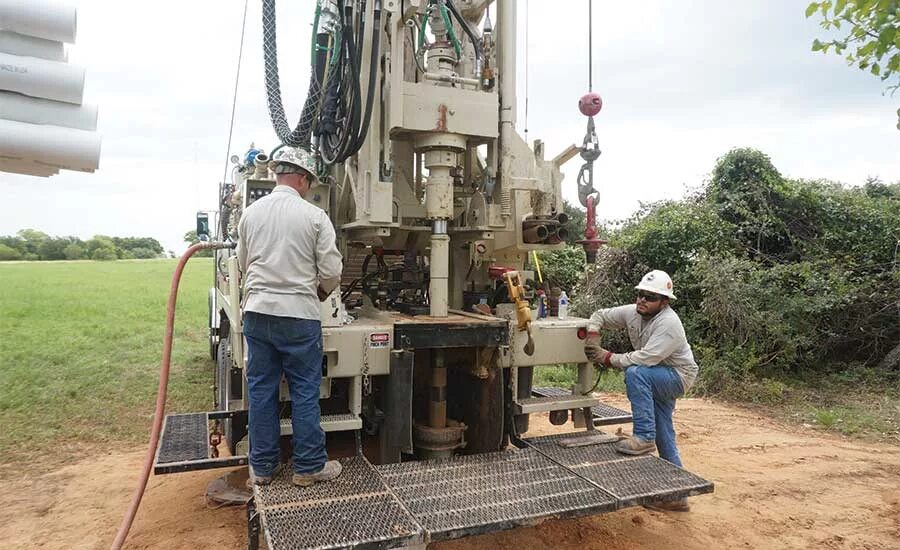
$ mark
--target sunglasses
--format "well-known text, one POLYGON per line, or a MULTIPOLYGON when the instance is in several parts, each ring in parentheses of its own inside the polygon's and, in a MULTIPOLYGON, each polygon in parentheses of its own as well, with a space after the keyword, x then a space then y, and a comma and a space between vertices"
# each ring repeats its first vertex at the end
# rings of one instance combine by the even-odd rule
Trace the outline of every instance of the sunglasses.
POLYGON ((637 299, 643 299, 644 301, 654 303, 660 301, 662 298, 662 296, 657 294, 642 291, 637 293, 637 299))

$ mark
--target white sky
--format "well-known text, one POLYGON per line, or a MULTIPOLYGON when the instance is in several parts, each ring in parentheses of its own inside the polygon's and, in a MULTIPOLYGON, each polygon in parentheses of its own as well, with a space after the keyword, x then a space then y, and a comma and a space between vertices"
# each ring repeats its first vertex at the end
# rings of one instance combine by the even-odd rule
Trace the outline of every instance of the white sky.
MULTIPOLYGON (((890 182, 900 180, 900 132, 896 128, 899 97, 884 97, 879 79, 848 66, 838 56, 810 52, 811 40, 823 34, 815 22, 804 17, 807 0, 735 2, 717 0, 622 2, 594 0, 594 89, 604 97, 604 109, 596 119, 603 154, 596 164, 596 186, 601 190, 600 217, 606 220, 626 218, 643 201, 682 197, 686 188, 702 185, 717 158, 733 147, 752 146, 767 152, 783 175, 796 178, 826 178, 856 185, 872 174, 890 182)), ((196 210, 216 208, 217 185, 223 173, 243 3, 239 0, 210 0, 131 2, 80 0, 78 42, 70 51, 70 62, 87 65, 86 100, 100 104, 99 130, 104 136, 100 170, 94 174, 64 172, 50 179, 0 174, 0 235, 31 227, 55 235, 152 236, 177 253, 185 249, 181 236, 193 227, 196 210)), ((587 91, 587 0, 520 0, 519 131, 524 131, 524 26, 529 22, 529 140, 544 139, 548 158, 583 138, 586 120, 577 110, 577 99, 587 91)), ((241 154, 252 141, 268 150, 276 143, 267 114, 263 77, 259 0, 250 2, 232 151, 241 154)), ((291 2, 279 1, 279 50, 285 105, 293 122, 298 117, 307 86, 312 1, 291 2)), ((576 203, 575 182, 580 158, 566 165, 565 197, 576 203)))

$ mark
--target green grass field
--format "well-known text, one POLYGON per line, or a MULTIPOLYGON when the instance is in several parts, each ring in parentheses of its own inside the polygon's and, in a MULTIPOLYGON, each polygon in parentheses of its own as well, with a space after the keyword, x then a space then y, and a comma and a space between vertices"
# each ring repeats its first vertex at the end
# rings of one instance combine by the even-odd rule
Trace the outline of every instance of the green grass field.
MULTIPOLYGON (((79 448, 96 448, 99 443, 131 444, 147 439, 158 381, 167 295, 176 260, 146 260, 110 262, 45 262, 0 264, 0 455, 0 463, 24 463, 33 457, 77 453, 79 448)), ((176 318, 176 327, 167 411, 209 410, 212 406, 213 364, 208 355, 207 326, 207 298, 212 279, 211 258, 198 258, 190 261, 182 279, 176 318)))

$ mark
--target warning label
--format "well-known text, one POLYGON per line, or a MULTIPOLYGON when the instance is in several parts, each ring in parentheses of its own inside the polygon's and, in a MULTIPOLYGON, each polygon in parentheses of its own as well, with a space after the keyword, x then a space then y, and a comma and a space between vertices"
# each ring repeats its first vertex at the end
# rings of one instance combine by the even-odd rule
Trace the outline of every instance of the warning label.
POLYGON ((386 333, 374 333, 370 335, 369 340, 369 348, 388 348, 390 344, 390 334, 385 332, 386 333))

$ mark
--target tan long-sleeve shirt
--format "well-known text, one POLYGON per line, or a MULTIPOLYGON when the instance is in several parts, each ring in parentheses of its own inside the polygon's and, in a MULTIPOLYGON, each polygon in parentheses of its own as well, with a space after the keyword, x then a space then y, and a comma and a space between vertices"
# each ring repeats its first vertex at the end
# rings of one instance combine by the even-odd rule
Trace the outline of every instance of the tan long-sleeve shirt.
POLYGON ((635 305, 625 305, 617 307, 597 310, 591 317, 587 329, 593 332, 605 328, 626 329, 634 351, 620 354, 611 354, 610 363, 620 369, 633 365, 654 366, 659 365, 673 367, 679 375, 685 392, 693 385, 699 369, 696 363, 682 324, 677 314, 669 307, 664 308, 652 318, 646 320, 638 313, 635 305))
POLYGON ((316 320, 320 319, 320 304, 317 293, 317 286, 330 293, 339 284, 342 270, 342 257, 335 244, 336 239, 334 229, 326 213, 302 198, 296 190, 284 185, 277 185, 272 193, 254 202, 243 213, 238 228, 239 237, 237 251, 238 261, 243 274, 244 310, 277 316, 316 320))

